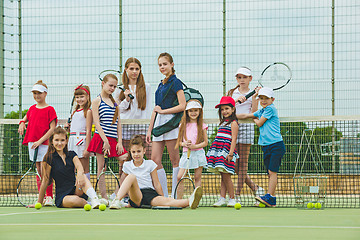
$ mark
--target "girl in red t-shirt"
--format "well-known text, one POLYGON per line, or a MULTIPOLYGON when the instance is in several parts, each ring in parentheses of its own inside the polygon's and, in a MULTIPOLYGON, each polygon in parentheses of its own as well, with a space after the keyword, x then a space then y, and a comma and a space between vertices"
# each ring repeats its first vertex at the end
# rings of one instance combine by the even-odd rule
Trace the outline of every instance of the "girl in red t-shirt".
MULTIPOLYGON (((18 131, 21 136, 26 131, 23 143, 24 145, 28 145, 29 151, 30 160, 33 161, 34 153, 35 149, 38 148, 38 153, 36 161, 36 167, 38 171, 40 176, 42 176, 41 167, 41 163, 47 151, 48 147, 48 140, 51 135, 55 129, 57 122, 57 116, 54 108, 48 105, 45 100, 47 93, 48 89, 45 83, 40 80, 33 86, 32 90, 33 96, 36 103, 30 107, 27 113, 24 117, 19 123, 19 127, 18 131), (26 128, 26 122, 28 123, 26 128)), ((46 196, 44 205, 53 206, 53 194, 52 190, 54 185, 50 184, 46 191, 46 196)), ((37 176, 37 182, 38 190, 40 189, 41 181, 37 176)))

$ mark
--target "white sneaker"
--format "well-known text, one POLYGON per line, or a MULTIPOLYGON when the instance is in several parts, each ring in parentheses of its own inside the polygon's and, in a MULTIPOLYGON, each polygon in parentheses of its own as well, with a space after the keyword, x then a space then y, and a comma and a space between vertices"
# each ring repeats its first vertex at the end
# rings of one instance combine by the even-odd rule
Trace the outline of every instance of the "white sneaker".
POLYGON ((212 205, 215 207, 219 207, 226 206, 226 199, 221 197, 217 202, 212 205))
POLYGON ((112 201, 116 198, 116 194, 114 193, 112 193, 109 198, 110 201, 112 201))
POLYGON ((49 196, 48 195, 45 199, 44 204, 44 206, 53 206, 53 198, 52 198, 49 196))
POLYGON ((100 204, 101 204, 99 199, 97 198, 93 198, 95 199, 91 199, 91 205, 93 209, 98 209, 100 204))
POLYGON ((120 203, 121 207, 125 207, 129 204, 127 199, 127 202, 125 198, 124 198, 120 200, 120 203))
POLYGON ((236 203, 237 203, 235 199, 229 199, 227 206, 228 207, 234 207, 236 203))
POLYGON ((189 205, 191 209, 196 209, 198 207, 200 200, 202 196, 202 187, 200 186, 196 188, 195 189, 194 191, 189 198, 189 205))
POLYGON ((261 187, 259 185, 255 193, 255 196, 261 196, 265 195, 265 190, 261 187))
POLYGON ((111 203, 109 209, 121 209, 122 205, 121 207, 121 203, 120 200, 116 199, 114 199, 111 203))
POLYGON ((109 201, 107 199, 103 198, 101 198, 100 200, 99 198, 100 204, 103 204, 107 206, 108 208, 109 204, 109 201))

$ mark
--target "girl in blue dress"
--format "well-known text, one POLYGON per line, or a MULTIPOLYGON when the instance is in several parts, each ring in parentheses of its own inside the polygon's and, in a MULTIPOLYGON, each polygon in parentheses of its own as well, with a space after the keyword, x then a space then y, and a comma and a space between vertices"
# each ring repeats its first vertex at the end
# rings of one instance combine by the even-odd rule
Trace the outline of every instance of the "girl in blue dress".
POLYGON ((238 130, 238 124, 236 115, 235 102, 233 98, 228 96, 225 96, 221 98, 220 104, 216 105, 215 108, 219 108, 219 114, 220 122, 217 134, 207 154, 208 171, 218 173, 221 175, 220 199, 212 206, 218 207, 226 205, 231 208, 235 205, 234 186, 230 175, 235 175, 235 165, 236 161, 239 157, 236 151, 236 142, 238 130), (229 202, 226 204, 226 191, 229 195, 229 202))

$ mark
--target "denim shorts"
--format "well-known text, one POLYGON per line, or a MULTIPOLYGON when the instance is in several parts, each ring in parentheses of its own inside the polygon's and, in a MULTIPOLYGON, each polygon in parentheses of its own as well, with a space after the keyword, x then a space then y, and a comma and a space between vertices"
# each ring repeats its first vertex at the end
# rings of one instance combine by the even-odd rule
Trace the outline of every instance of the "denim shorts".
POLYGON ((265 166, 267 171, 270 170, 273 172, 278 172, 281 164, 281 160, 284 155, 286 151, 285 146, 283 141, 281 141, 270 145, 262 146, 263 153, 264 163, 265 166))

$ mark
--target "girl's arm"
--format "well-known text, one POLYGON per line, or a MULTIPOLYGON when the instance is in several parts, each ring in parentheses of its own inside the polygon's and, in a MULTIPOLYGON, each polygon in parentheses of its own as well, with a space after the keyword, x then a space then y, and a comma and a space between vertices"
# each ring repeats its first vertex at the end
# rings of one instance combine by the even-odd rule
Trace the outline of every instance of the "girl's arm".
POLYGON ((208 144, 208 140, 207 129, 203 129, 204 133, 204 141, 200 143, 196 144, 191 144, 189 147, 189 149, 197 149, 206 147, 208 144))
POLYGON ((253 120, 258 127, 264 126, 263 125, 267 120, 268 119, 262 116, 260 119, 255 118, 254 120, 253 118, 253 120))
POLYGON ((121 154, 125 151, 124 150, 122 143, 122 130, 120 118, 120 110, 118 113, 117 131, 118 138, 118 142, 116 146, 117 153, 120 155, 121 154))
POLYGON ((162 114, 172 114, 184 111, 186 106, 186 101, 185 97, 184 92, 183 90, 179 90, 177 93, 177 98, 179 103, 180 104, 174 107, 163 110, 162 110, 160 106, 155 106, 154 111, 155 111, 162 114))
POLYGON ((159 195, 163 196, 163 191, 159 180, 158 178, 157 171, 156 169, 151 172, 151 174, 152 182, 154 187, 156 191, 159 195))
POLYGON ((86 178, 80 178, 78 177, 84 175, 84 170, 82 165, 78 157, 79 156, 74 156, 73 159, 72 159, 77 173, 76 182, 76 186, 80 186, 83 187, 85 186, 85 182, 84 179, 86 178))
POLYGON ((98 96, 92 103, 92 109, 93 121, 95 125, 97 131, 104 143, 104 149, 110 151, 110 145, 108 140, 101 126, 100 127, 99 112, 100 99, 98 96))
MULTIPOLYGON (((37 202, 41 203, 42 205, 44 198, 45 192, 50 182, 50 177, 51 167, 48 163, 44 162, 42 162, 42 179, 37 202)), ((33 207, 33 205, 29 205, 29 207, 33 207)))
POLYGON ((18 132, 20 135, 24 135, 23 134, 26 129, 26 124, 24 124, 28 121, 27 116, 26 114, 22 120, 21 120, 19 124, 18 132))
POLYGON ((233 158, 233 154, 235 150, 236 144, 236 143, 238 132, 239 127, 237 122, 235 121, 234 120, 231 124, 231 144, 229 153, 227 157, 227 161, 231 161, 233 158))
POLYGON ((146 135, 146 141, 148 144, 151 143, 151 133, 154 125, 156 113, 155 110, 155 108, 151 115, 149 127, 146 135))
POLYGON ((83 157, 85 158, 89 158, 89 151, 88 153, 87 149, 91 140, 91 133, 93 121, 93 118, 91 109, 88 109, 86 116, 86 137, 85 142, 86 144, 85 149, 83 153, 83 157))
POLYGON ((34 143, 31 148, 34 149, 41 145, 44 141, 48 140, 50 136, 51 136, 54 131, 56 127, 56 121, 55 119, 50 122, 50 127, 49 129, 38 141, 34 142, 34 143))

